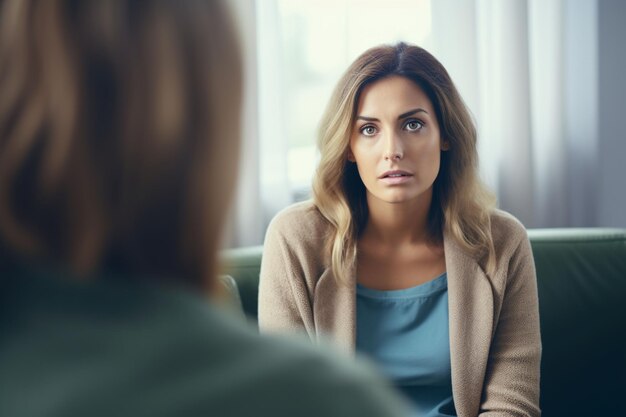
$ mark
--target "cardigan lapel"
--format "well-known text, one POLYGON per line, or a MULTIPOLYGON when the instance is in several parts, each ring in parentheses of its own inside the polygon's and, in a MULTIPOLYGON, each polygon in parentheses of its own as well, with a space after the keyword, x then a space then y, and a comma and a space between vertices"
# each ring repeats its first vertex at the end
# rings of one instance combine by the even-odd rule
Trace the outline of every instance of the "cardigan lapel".
POLYGON ((479 409, 493 328, 493 295, 491 283, 481 267, 474 258, 467 254, 455 241, 453 237, 444 234, 444 247, 448 280, 450 346, 453 394, 458 417, 477 416, 479 409))
POLYGON ((313 303, 313 308, 315 327, 318 339, 332 337, 333 341, 349 354, 354 356, 356 336, 356 272, 354 266, 348 275, 350 281, 345 284, 338 283, 330 268, 326 269, 321 276, 316 285, 313 303))

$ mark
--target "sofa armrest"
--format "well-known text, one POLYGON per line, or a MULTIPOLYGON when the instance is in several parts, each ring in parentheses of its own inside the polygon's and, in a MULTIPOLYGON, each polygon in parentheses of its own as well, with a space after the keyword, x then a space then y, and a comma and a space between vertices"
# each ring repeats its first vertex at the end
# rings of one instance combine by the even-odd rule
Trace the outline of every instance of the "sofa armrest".
POLYGON ((244 314, 256 322, 258 306, 258 290, 260 269, 263 246, 253 246, 222 251, 220 258, 222 273, 233 277, 238 288, 244 314))

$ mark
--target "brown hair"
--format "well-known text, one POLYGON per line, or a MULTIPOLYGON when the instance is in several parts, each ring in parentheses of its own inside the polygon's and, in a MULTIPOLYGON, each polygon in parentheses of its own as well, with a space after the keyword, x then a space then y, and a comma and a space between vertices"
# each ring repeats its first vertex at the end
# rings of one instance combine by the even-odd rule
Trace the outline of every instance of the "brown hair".
POLYGON ((147 276, 178 280, 197 288, 212 287, 221 225, 234 184, 239 138, 241 80, 240 49, 231 18, 222 1, 24 0, 3 1, 0 16, 0 242, 7 258, 56 264, 82 276, 107 268, 131 276, 147 276))
POLYGON ((445 68, 428 52, 420 47, 400 43, 393 46, 384 45, 372 48, 365 52, 354 61, 337 84, 321 123, 318 145, 322 157, 314 178, 313 191, 315 204, 334 229, 328 240, 331 267, 335 276, 342 280, 346 279, 346 272, 356 259, 357 240, 366 223, 368 214, 365 187, 354 164, 348 161, 349 140, 353 127, 360 95, 366 86, 380 79, 394 75, 406 77, 420 86, 430 99, 434 107, 442 138, 449 144, 450 149, 442 153, 440 170, 433 187, 433 198, 429 215, 429 236, 434 241, 440 241, 445 227, 460 245, 476 256, 487 253, 489 268, 493 268, 495 261, 493 245, 490 228, 490 213, 495 205, 495 197, 479 180, 476 130, 471 116, 445 68))

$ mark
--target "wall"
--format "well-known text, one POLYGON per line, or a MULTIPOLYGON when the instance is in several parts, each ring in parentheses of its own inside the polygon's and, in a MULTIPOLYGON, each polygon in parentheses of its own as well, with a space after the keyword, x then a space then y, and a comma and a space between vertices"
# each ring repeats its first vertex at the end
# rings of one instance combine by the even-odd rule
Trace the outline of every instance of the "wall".
POLYGON ((619 0, 599 0, 598 5, 598 54, 599 142, 598 146, 599 172, 597 218, 596 222, 598 226, 607 226, 626 227, 626 2, 619 0))

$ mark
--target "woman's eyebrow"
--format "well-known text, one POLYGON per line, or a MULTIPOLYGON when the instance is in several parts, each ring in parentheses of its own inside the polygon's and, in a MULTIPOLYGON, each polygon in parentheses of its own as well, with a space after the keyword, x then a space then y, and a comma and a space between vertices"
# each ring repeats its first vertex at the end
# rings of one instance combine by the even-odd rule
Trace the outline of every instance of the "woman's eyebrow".
MULTIPOLYGON (((412 115, 416 113, 422 112, 428 114, 429 114, 425 109, 421 108, 417 108, 410 110, 398 116, 398 120, 405 118, 412 115)), ((375 122, 379 121, 379 119, 371 117, 360 115, 356 117, 356 120, 362 120, 371 122, 375 122)))
POLYGON ((371 117, 363 116, 357 116, 356 119, 359 120, 369 121, 370 122, 379 121, 379 119, 371 117))
POLYGON ((412 115, 416 113, 422 112, 428 114, 429 114, 425 109, 421 108, 415 108, 417 109, 410 110, 398 116, 398 119, 402 119, 412 115))

